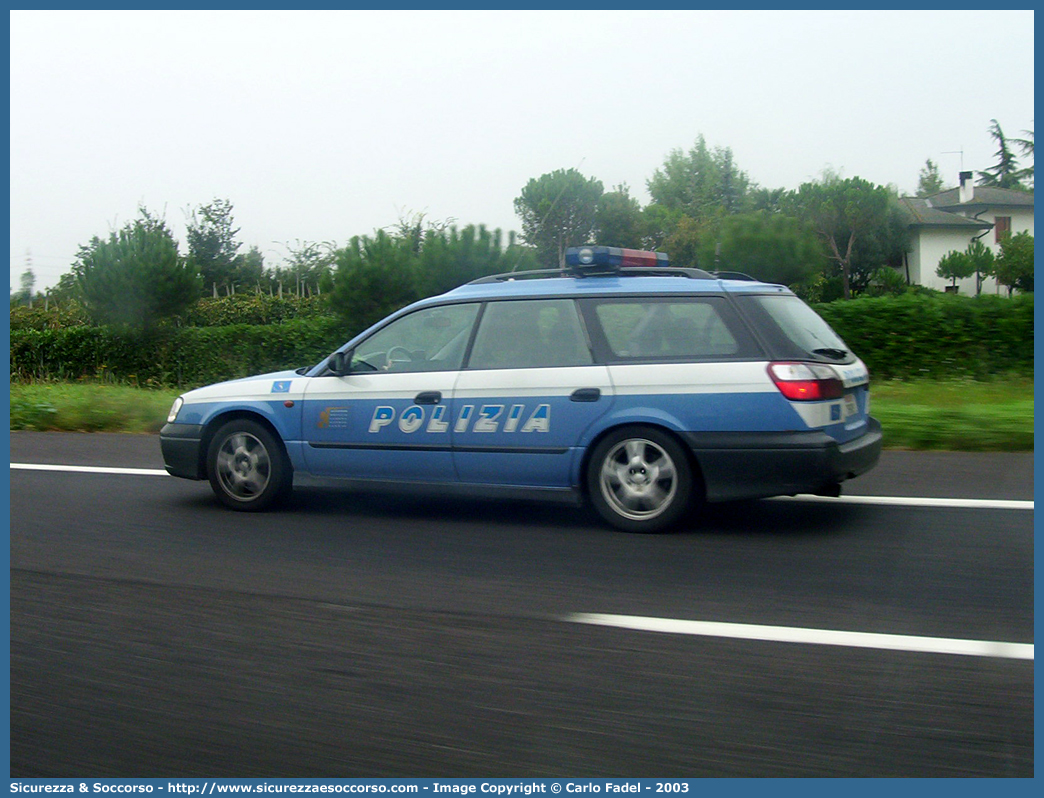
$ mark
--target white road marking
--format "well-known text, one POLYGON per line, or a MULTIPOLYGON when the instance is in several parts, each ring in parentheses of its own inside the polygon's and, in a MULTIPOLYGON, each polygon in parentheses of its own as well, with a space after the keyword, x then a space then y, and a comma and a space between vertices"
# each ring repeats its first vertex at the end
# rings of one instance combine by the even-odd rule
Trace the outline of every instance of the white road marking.
POLYGON ((159 469, 126 468, 112 467, 37 464, 11 463, 10 469, 45 471, 109 474, 155 476, 170 476, 165 470, 159 469))
POLYGON ((865 496, 852 495, 837 497, 829 497, 809 495, 792 496, 774 497, 771 501, 797 501, 806 502, 810 501, 843 504, 859 504, 956 508, 1034 510, 1034 501, 949 498, 909 497, 865 496))
POLYGON ((1034 645, 1017 643, 840 631, 790 627, 697 621, 608 614, 578 613, 565 617, 570 622, 615 627, 643 631, 764 641, 826 645, 914 652, 1028 660, 1034 660, 1034 645))
MULTIPOLYGON (((1034 501, 908 497, 856 496, 829 497, 806 495, 777 497, 768 500, 775 501, 822 502, 829 503, 951 508, 988 509, 1034 510, 1034 501)), ((65 472, 153 476, 170 476, 164 469, 153 469, 45 464, 11 463, 11 469, 65 472)))

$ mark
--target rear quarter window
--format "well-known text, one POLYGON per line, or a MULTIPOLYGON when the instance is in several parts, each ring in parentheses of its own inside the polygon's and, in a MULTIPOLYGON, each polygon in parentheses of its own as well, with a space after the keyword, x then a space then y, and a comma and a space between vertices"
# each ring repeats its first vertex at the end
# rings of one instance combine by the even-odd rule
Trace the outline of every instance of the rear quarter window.
POLYGON ((762 356, 759 347, 726 300, 721 297, 690 297, 648 298, 634 298, 590 300, 585 309, 598 330, 608 361, 629 362, 748 359, 762 356))
POLYGON ((848 346, 826 322, 810 307, 797 297, 789 294, 755 295, 737 297, 737 301, 758 325, 760 330, 765 334, 777 356, 785 358, 806 358, 811 356, 831 362, 849 362, 855 359, 848 346))

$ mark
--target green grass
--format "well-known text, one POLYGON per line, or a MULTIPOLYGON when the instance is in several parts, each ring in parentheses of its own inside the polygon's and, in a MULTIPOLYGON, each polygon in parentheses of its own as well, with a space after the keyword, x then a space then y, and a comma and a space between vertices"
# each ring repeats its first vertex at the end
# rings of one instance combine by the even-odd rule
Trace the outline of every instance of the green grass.
POLYGON ((1032 451, 1034 447, 1034 392, 1032 379, 1026 378, 1010 378, 983 382, 968 380, 933 381, 880 381, 871 384, 871 414, 880 420, 884 429, 886 448, 979 451, 1032 451))
MULTIPOLYGON (((882 381, 871 384, 871 413, 883 423, 886 448, 980 451, 1033 451, 1033 380, 1024 377, 985 382, 966 380, 938 381, 882 381)), ((177 390, 147 390, 129 386, 98 383, 37 383, 11 385, 11 430, 95 431, 156 433, 163 424, 177 390)))
POLYGON ((178 390, 148 390, 125 385, 98 383, 43 383, 21 384, 11 384, 11 430, 156 433, 162 427, 174 399, 178 394, 178 390))

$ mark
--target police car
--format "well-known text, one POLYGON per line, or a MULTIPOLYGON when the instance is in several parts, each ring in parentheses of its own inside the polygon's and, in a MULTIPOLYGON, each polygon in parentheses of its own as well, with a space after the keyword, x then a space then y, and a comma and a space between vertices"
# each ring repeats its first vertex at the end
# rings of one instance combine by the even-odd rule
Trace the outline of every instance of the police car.
POLYGON ((875 466, 881 449, 881 425, 869 415, 868 369, 822 319, 787 288, 746 279, 723 279, 702 270, 670 267, 664 254, 606 247, 569 249, 566 269, 493 275, 406 307, 365 331, 313 367, 222 383, 187 392, 175 401, 160 438, 168 473, 210 483, 220 501, 235 510, 258 511, 289 495, 295 476, 436 486, 438 490, 556 496, 588 501, 608 523, 627 531, 659 531, 676 525, 693 504, 804 493, 838 496, 841 483, 875 466))

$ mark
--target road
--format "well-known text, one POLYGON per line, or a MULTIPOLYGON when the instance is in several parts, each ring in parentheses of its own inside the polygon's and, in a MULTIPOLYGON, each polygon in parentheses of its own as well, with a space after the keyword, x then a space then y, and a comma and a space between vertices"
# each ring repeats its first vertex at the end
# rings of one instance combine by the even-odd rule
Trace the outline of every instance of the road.
MULTIPOLYGON (((877 470, 845 486, 849 495, 989 499, 994 503, 949 506, 776 500, 713 507, 675 535, 636 536, 610 531, 578 508, 542 504, 340 492, 323 487, 298 488, 290 507, 257 516, 220 509, 206 485, 145 473, 93 473, 11 469, 11 762, 12 776, 440 776, 1033 776, 1033 512, 1022 503, 1033 501, 1032 455, 886 453, 877 470), (584 612, 666 620, 667 633, 585 623, 584 612), (939 640, 1016 644, 973 653, 940 653, 939 640), (695 635, 677 620, 723 623, 695 635), (810 642, 791 642, 794 630, 813 630, 810 642), (759 639, 745 639, 752 626, 771 627, 759 639), (831 632, 862 633, 838 644, 831 632)), ((161 469, 157 439, 148 436, 11 433, 11 463, 161 469)))

